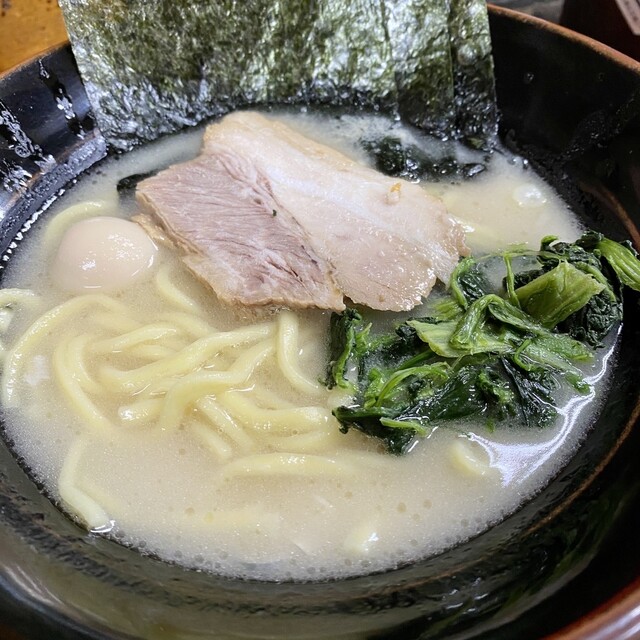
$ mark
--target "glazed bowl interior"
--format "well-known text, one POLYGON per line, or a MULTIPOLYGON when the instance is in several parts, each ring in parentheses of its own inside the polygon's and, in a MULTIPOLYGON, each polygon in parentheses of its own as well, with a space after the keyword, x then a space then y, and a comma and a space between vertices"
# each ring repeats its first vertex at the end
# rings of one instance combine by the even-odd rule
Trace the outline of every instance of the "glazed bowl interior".
MULTIPOLYGON (((638 391, 640 328, 637 303, 627 305, 617 365, 597 421, 580 450, 547 488, 496 527, 438 556, 383 574, 325 583, 265 583, 228 579, 167 564, 86 532, 60 513, 41 493, 6 446, 0 446, 0 587, 4 593, 3 608, 30 637, 55 637, 164 638, 370 638, 510 637, 517 626, 522 637, 537 637, 554 626, 531 614, 553 598, 620 535, 638 499, 640 473, 635 462, 638 391)), ((524 154, 588 225, 616 239, 639 239, 640 204, 640 67, 547 24, 503 10, 493 10, 491 16, 502 139, 506 145, 524 154)), ((0 78, 0 252, 7 260, 18 247, 24 227, 84 171, 107 155, 107 147, 91 116, 90 108, 69 49, 62 47, 0 78)), ((640 568, 640 558, 632 556, 602 583, 600 592, 582 604, 611 597, 640 568)), ((553 623, 558 626, 585 612, 575 604, 553 623)))

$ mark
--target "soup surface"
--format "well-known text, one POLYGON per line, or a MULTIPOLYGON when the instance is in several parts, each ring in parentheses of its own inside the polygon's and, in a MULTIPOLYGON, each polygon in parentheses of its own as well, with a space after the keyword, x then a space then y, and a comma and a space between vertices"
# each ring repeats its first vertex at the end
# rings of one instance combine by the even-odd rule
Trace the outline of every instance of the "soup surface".
MULTIPOLYGON (((387 569, 437 552, 482 531, 511 512, 544 486, 580 443, 595 411, 594 397, 605 376, 612 349, 605 349, 584 371, 594 390, 589 394, 558 399, 559 417, 554 427, 527 429, 514 423, 490 430, 484 422, 464 422, 436 429, 402 457, 383 452, 377 442, 353 430, 342 435, 330 409, 347 400, 342 391, 328 391, 319 381, 326 367, 328 312, 281 312, 262 319, 241 319, 218 303, 211 292, 193 278, 170 249, 150 247, 135 255, 128 273, 113 268, 128 262, 109 248, 95 251, 106 262, 100 288, 73 290, 88 263, 69 258, 74 247, 82 248, 90 236, 65 236, 77 222, 98 216, 129 218, 137 212, 134 198, 120 197, 115 187, 121 178, 154 170, 195 156, 200 148, 201 130, 166 139, 100 166, 57 202, 15 250, 4 276, 1 315, 5 358, 3 394, 7 439, 53 498, 87 527, 170 561, 223 574, 269 580, 309 580, 349 576, 387 569)), ((573 214, 521 159, 496 151, 485 172, 468 181, 425 184, 467 228, 467 243, 478 254, 520 242, 537 249, 541 237, 551 234, 573 241, 581 231, 573 214)), ((370 161, 356 141, 392 132, 411 140, 416 134, 381 116, 275 114, 303 132, 366 163, 370 161)), ((408 316, 377 312, 372 318, 383 325, 408 316)), ((451 152, 440 142, 435 154, 451 152)), ((127 242, 114 232, 117 246, 127 242)))

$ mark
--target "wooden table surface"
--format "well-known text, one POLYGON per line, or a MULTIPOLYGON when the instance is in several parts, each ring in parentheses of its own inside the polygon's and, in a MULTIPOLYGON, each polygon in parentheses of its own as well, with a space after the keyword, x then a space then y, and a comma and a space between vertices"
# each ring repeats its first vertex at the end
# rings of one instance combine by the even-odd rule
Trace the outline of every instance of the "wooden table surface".
POLYGON ((51 47, 67 40, 67 34, 60 10, 55 0, 0 0, 0 73, 13 67, 22 62, 51 47))

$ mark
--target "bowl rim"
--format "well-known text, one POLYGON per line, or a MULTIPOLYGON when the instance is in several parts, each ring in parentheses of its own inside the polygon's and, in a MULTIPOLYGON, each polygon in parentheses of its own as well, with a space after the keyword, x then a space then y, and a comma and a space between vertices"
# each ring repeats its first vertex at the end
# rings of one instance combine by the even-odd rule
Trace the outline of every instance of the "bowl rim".
POLYGON ((617 640, 630 639, 636 637, 640 626, 640 576, 626 587, 592 611, 559 631, 547 636, 545 640, 617 640))
POLYGON ((634 71, 640 74, 640 62, 629 56, 595 39, 577 32, 569 28, 532 15, 527 14, 520 11, 496 5, 488 1, 488 7, 490 14, 500 15, 529 24, 533 27, 539 28, 553 32, 579 44, 590 48, 597 51, 601 55, 614 59, 617 63, 634 71))
MULTIPOLYGON (((635 637, 640 627, 640 575, 636 579, 594 609, 563 628, 546 636, 544 640, 618 640, 635 637)), ((622 66, 640 74, 640 62, 621 52, 599 41, 557 24, 507 8, 489 4, 490 13, 520 20, 532 26, 556 33, 582 46, 587 46, 603 56, 611 59, 622 66)))

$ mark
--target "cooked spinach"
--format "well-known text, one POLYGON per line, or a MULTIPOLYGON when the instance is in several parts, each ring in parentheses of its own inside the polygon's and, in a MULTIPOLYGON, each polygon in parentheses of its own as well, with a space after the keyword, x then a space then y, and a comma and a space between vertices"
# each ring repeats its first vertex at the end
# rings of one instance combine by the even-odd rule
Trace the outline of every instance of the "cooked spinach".
POLYGON ((356 355, 356 336, 363 336, 363 320, 361 315, 353 309, 348 309, 340 314, 332 314, 330 321, 330 357, 325 384, 331 389, 336 386, 347 389, 354 387, 347 379, 347 366, 351 358, 356 355))
POLYGON ((516 290, 516 296, 522 308, 544 326, 549 327, 554 327, 582 308, 596 295, 600 293, 605 289, 605 285, 597 280, 590 274, 580 270, 568 262, 563 261, 552 269, 542 274, 516 290))
POLYGON ((607 239, 601 234, 591 231, 586 233, 574 243, 557 242, 557 238, 551 236, 543 239, 537 256, 538 268, 515 276, 515 284, 525 290, 527 284, 558 267, 561 263, 571 265, 594 280, 602 286, 602 290, 591 297, 585 305, 576 309, 558 324, 558 329, 594 347, 599 346, 604 338, 622 318, 622 304, 621 289, 623 285, 635 288, 640 282, 640 273, 636 272, 638 261, 634 251, 625 245, 607 239), (629 274, 626 283, 617 273, 611 262, 617 265, 620 271, 629 274))
POLYGON ((393 332, 375 335, 363 315, 351 308, 331 319, 331 355, 326 385, 347 388, 354 394, 352 404, 333 410, 345 433, 352 427, 381 440, 389 452, 399 454, 406 452, 416 437, 425 436, 440 424, 477 415, 491 427, 510 417, 527 426, 545 427, 558 415, 553 396, 560 385, 569 385, 581 394, 590 390, 577 364, 593 359, 593 349, 622 318, 622 287, 640 290, 640 262, 632 248, 589 231, 574 243, 563 243, 552 237, 543 238, 539 252, 515 249, 479 258, 463 258, 452 275, 446 295, 432 306, 433 314, 400 322, 393 332), (505 275, 501 285, 496 286, 487 275, 487 265, 498 260, 503 262, 505 275))

